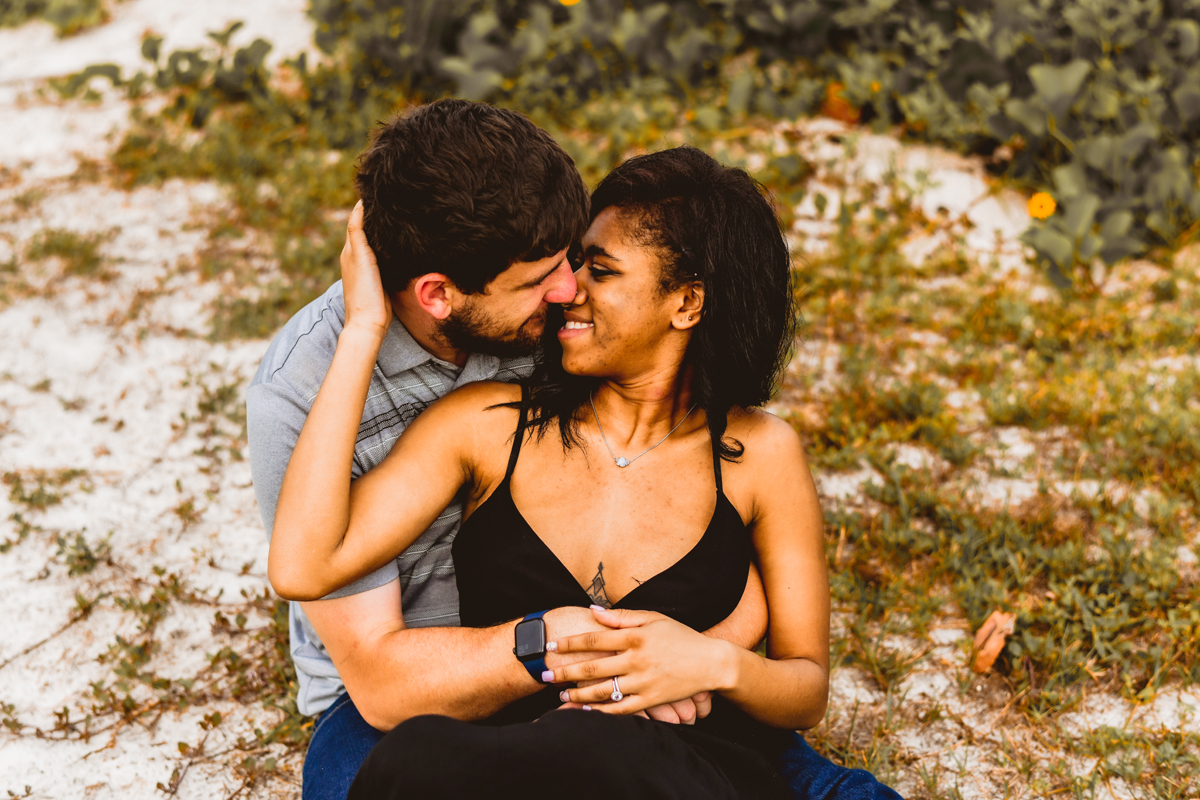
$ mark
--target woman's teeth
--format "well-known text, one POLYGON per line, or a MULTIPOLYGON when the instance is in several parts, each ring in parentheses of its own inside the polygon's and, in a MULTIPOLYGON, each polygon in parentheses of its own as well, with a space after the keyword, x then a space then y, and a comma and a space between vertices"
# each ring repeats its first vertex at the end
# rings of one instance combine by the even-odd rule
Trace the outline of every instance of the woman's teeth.
POLYGON ((589 323, 572 321, 566 321, 564 328, 568 330, 579 330, 594 327, 593 323, 589 323))

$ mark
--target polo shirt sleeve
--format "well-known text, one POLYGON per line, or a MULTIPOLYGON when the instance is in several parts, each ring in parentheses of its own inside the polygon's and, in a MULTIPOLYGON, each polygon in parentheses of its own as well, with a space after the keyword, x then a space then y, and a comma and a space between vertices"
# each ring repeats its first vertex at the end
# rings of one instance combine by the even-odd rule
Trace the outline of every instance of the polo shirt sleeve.
MULTIPOLYGON (((262 519, 269 539, 272 532, 284 474, 312 404, 304 402, 289 386, 272 381, 252 385, 247 391, 246 399, 248 444, 253 487, 262 519)), ((329 595, 325 599, 347 596, 371 590, 399 579, 399 571, 395 560, 391 560, 378 570, 329 595)), ((362 474, 356 459, 352 467, 352 477, 356 479, 362 474)))

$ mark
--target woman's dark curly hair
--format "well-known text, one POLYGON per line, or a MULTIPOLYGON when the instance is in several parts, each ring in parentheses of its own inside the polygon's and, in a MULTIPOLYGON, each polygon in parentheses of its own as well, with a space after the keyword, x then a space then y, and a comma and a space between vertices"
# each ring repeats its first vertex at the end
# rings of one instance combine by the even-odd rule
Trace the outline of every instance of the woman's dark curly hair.
MULTIPOLYGON (((797 314, 793 296, 789 250, 764 189, 743 170, 726 167, 697 148, 681 147, 629 159, 605 177, 591 197, 591 220, 608 208, 616 208, 633 223, 636 240, 660 252, 662 289, 665 293, 696 280, 704 286, 703 310, 685 355, 685 365, 692 368, 692 391, 698 405, 705 410, 711 434, 725 460, 736 460, 744 450, 738 441, 724 439, 729 409, 759 406, 770 399, 781 378, 796 331, 797 314)), ((578 435, 578 413, 598 383, 597 379, 567 374, 561 366, 562 350, 555 333, 562 324, 562 307, 552 306, 547 324, 542 365, 530 382, 530 421, 541 438, 556 419, 565 448, 582 443, 578 435)))

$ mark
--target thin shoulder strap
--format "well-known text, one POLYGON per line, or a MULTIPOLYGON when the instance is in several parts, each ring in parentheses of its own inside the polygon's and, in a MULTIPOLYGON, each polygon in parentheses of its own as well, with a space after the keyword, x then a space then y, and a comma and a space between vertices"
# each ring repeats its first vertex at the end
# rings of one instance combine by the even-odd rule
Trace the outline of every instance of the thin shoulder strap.
POLYGON ((717 438, 712 438, 710 433, 710 437, 712 448, 714 470, 714 474, 717 492, 722 494, 723 488, 720 453, 717 438))
POLYGON ((522 383, 521 388, 521 400, 519 412, 519 423, 514 435, 514 439, 505 475, 505 480, 510 480, 516 465, 525 434, 528 405, 528 388, 522 383))

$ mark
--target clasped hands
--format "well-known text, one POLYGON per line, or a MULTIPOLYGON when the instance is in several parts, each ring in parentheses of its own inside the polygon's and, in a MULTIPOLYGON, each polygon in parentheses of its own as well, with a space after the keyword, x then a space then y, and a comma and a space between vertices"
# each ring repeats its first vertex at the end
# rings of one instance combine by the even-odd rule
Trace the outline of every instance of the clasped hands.
POLYGON ((559 691, 564 708, 582 708, 616 714, 635 714, 667 722, 691 724, 711 711, 711 691, 724 687, 731 660, 728 649, 737 646, 702 634, 657 612, 630 610, 612 610, 594 606, 589 610, 600 629, 563 637, 547 644, 548 658, 547 683, 576 685, 559 691), (617 679, 623 699, 612 702, 613 678, 617 679))

